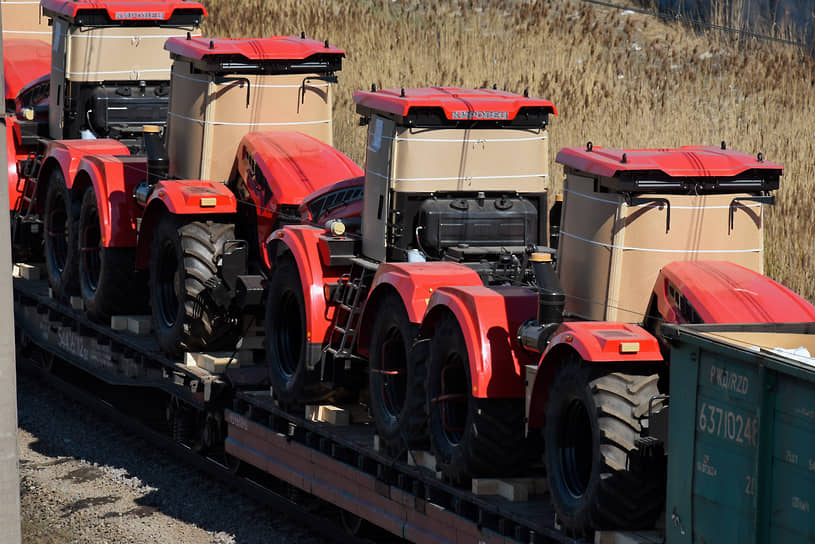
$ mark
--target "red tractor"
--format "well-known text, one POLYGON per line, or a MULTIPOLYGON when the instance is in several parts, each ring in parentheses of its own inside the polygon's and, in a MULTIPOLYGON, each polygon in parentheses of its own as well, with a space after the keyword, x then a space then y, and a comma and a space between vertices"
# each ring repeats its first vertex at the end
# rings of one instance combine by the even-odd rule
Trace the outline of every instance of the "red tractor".
POLYGON ((67 296, 76 285, 89 316, 101 322, 141 301, 137 291, 148 275, 154 326, 161 348, 171 354, 233 345, 240 322, 227 308, 234 303, 257 305, 263 290, 255 275, 248 284, 242 283, 250 259, 257 272, 263 270, 257 241, 285 222, 300 222, 299 205, 305 195, 336 181, 361 175, 361 169, 331 146, 331 90, 344 53, 330 44, 300 37, 280 37, 252 40, 205 39, 188 36, 168 39, 165 46, 173 60, 167 127, 162 141, 160 126, 146 126, 142 129, 144 154, 132 154, 123 144, 110 140, 59 140, 48 143, 36 193, 45 195, 45 218, 55 217, 52 194, 65 195, 60 202, 71 203, 45 232, 45 254, 51 286, 57 296, 67 296), (263 129, 299 132, 252 132, 263 129), (239 244, 236 233, 248 233, 239 244))
MULTIPOLYGON (((4 42, 4 57, 7 77, 5 126, 8 145, 10 206, 14 221, 14 242, 18 250, 30 250, 41 243, 40 226, 54 235, 45 238, 50 258, 47 263, 55 278, 65 271, 67 283, 75 282, 73 255, 64 250, 65 242, 74 234, 80 196, 61 189, 70 187, 80 157, 86 153, 138 152, 142 145, 142 127, 146 124, 164 126, 167 115, 171 59, 162 49, 167 37, 197 35, 206 10, 200 3, 183 1, 113 2, 92 2, 88 0, 42 0, 41 9, 53 28, 52 44, 38 39, 9 39, 4 42), (59 145, 55 140, 77 140, 96 140, 76 149, 69 141, 59 145)), ((41 34, 37 4, 13 5, 4 2, 4 26, 9 17, 17 17, 12 25, 23 25, 26 37, 41 34)), ((61 293, 68 287, 59 279, 52 287, 61 293)))
POLYGON ((549 269, 538 275, 540 315, 517 330, 523 349, 541 354, 538 363, 527 372, 527 424, 530 432, 543 434, 544 455, 550 494, 563 525, 573 530, 649 527, 661 511, 665 479, 663 449, 657 431, 649 432, 649 425, 670 391, 667 372, 671 349, 661 335, 662 323, 739 323, 810 322, 815 320, 815 308, 799 296, 761 274, 763 267, 763 204, 773 203, 772 191, 777 190, 782 167, 726 148, 703 147, 654 150, 618 150, 591 147, 562 149, 557 158, 566 172, 556 280, 549 269), (565 296, 564 323, 554 327, 547 306, 554 292, 565 296))
POLYGON ((562 524, 572 531, 650 526, 659 514, 664 493, 664 455, 658 436, 648 435, 649 423, 664 408, 670 347, 660 336, 661 323, 814 321, 815 309, 799 296, 761 274, 763 263, 763 204, 770 204, 782 171, 779 165, 724 148, 695 147, 655 150, 563 149, 557 157, 567 173, 557 251, 537 245, 545 237, 545 199, 540 178, 545 175, 545 126, 552 104, 500 93, 446 89, 406 89, 355 94, 358 108, 369 128, 363 201, 347 219, 336 213, 326 225, 287 225, 271 234, 267 245, 274 272, 268 284, 265 322, 266 358, 275 395, 284 404, 316 402, 345 394, 368 369, 361 400, 369 404, 380 438, 392 451, 429 444, 443 477, 460 484, 474 477, 521 472, 528 460, 543 455, 552 498, 562 524))
MULTIPOLYGON (((513 358, 514 335, 492 336, 497 329, 516 330, 536 304, 523 287, 500 287, 532 280, 529 259, 546 235, 547 126, 550 115, 557 113, 551 102, 494 90, 426 88, 355 92, 356 107, 369 131, 363 193, 357 192, 345 198, 364 198, 356 208, 362 218, 333 216, 327 228, 314 224, 288 225, 270 235, 266 248, 274 270, 269 282, 264 324, 266 355, 273 392, 283 404, 317 402, 361 391, 371 409, 382 444, 389 448, 416 447, 427 442, 426 389, 437 385, 425 362, 428 339, 417 342, 423 321, 448 332, 452 319, 428 310, 438 288, 453 283, 501 304, 478 315, 494 320, 488 333, 495 350, 513 358), (490 298, 497 289, 506 290, 510 298, 490 298)), ((470 472, 503 473, 522 456, 523 426, 523 386, 512 383, 522 366, 535 360, 523 353, 519 365, 493 369, 494 379, 473 381, 472 392, 489 407, 493 425, 482 434, 490 446, 472 452, 471 467, 453 457, 438 455, 452 479, 470 472)), ((469 392, 457 390, 433 401, 457 414, 460 405, 452 400, 469 392)), ((325 199, 318 196, 303 205, 313 218, 325 199)), ((452 367, 443 380, 463 379, 462 369, 452 367)), ((451 434, 465 431, 448 427, 451 434)))

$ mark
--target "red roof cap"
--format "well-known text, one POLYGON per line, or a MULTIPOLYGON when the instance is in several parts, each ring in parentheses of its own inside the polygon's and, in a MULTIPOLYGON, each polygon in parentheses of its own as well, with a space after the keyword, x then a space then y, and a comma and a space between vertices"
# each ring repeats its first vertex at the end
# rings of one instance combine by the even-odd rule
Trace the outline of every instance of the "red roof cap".
POLYGON ((302 60, 316 54, 334 54, 344 56, 345 51, 316 40, 291 36, 274 36, 274 37, 255 39, 215 39, 199 37, 193 37, 189 39, 178 37, 169 38, 165 44, 165 49, 176 55, 195 60, 200 60, 207 56, 219 56, 223 55, 242 56, 249 60, 302 60))
POLYGON ((561 149, 557 154, 556 162, 593 175, 612 177, 622 172, 633 171, 659 171, 673 177, 728 177, 738 175, 746 171, 755 169, 780 172, 784 169, 780 165, 767 161, 759 162, 757 157, 733 150, 724 150, 718 147, 704 147, 684 146, 677 149, 644 149, 626 150, 595 147, 589 152, 586 147, 569 147, 561 149))
POLYGON ((162 20, 169 20, 176 9, 195 10, 200 10, 204 16, 208 15, 206 9, 201 3, 182 0, 143 0, 139 1, 117 0, 98 1, 88 0, 40 0, 44 11, 70 18, 76 17, 80 11, 93 10, 106 10, 111 20, 117 21, 162 20))
POLYGON ((402 89, 385 89, 373 92, 365 91, 354 91, 354 99, 357 105, 377 111, 405 117, 412 107, 435 107, 442 108, 447 119, 456 120, 513 120, 522 107, 542 107, 550 113, 557 115, 556 108, 551 101, 525 97, 505 91, 486 89, 465 89, 445 87, 406 88, 402 97, 402 89))

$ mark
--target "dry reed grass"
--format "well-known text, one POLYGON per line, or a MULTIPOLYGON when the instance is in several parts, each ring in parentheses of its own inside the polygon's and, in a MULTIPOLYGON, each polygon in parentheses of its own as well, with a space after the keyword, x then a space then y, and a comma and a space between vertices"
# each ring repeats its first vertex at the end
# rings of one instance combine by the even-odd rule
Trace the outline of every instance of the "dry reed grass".
MULTIPOLYGON (((344 47, 348 55, 340 80, 335 108, 335 143, 357 162, 363 161, 363 130, 357 127, 351 95, 355 89, 431 85, 492 86, 518 92, 528 87, 532 95, 553 100, 561 114, 550 123, 551 150, 592 142, 611 147, 663 147, 685 145, 718 145, 724 139, 729 147, 752 153, 763 152, 765 157, 786 167, 776 206, 768 211, 766 226, 766 273, 815 302, 815 208, 811 204, 815 183, 815 73, 813 60, 792 47, 733 40, 725 35, 699 33, 646 16, 583 4, 574 0, 531 2, 469 1, 429 2, 398 0, 284 0, 276 2, 225 0, 207 0, 210 16, 204 31, 210 35, 238 37, 305 33, 344 47)), ((557 190, 563 179, 551 156, 552 188, 557 190)))

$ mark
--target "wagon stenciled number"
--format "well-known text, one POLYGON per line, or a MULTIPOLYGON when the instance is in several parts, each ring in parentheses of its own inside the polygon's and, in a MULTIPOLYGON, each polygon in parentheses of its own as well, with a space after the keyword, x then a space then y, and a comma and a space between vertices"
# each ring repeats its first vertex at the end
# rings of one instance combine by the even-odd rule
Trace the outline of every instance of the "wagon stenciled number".
POLYGON ((749 416, 745 416, 727 409, 703 402, 699 411, 698 425, 700 430, 716 436, 754 447, 757 445, 757 419, 749 416))
POLYGON ((745 491, 744 491, 746 495, 755 496, 755 491, 756 479, 754 476, 747 475, 745 478, 745 491))

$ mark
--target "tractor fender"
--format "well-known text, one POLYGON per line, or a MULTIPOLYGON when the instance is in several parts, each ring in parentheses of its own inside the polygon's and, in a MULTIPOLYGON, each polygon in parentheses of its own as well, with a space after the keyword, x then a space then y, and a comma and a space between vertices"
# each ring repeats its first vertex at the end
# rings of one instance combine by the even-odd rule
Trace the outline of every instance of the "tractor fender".
POLYGON ((511 286, 490 287, 478 286, 450 287, 446 286, 435 290, 431 297, 421 327, 423 337, 431 337, 438 321, 446 313, 452 314, 458 323, 466 344, 471 377, 472 393, 475 398, 523 398, 525 393, 524 384, 524 366, 536 362, 534 356, 520 348, 517 338, 517 332, 520 325, 537 311, 537 294, 528 288, 511 286))
POLYGON ((657 339, 640 326, 625 323, 582 321, 563 323, 556 331, 539 361, 528 408, 529 418, 528 425, 530 429, 542 428, 545 422, 545 409, 548 399, 550 386, 563 362, 575 355, 587 363, 618 364, 629 365, 630 363, 653 364, 663 361, 657 339))
POLYGON ((237 200, 234 194, 224 184, 210 181, 192 180, 165 180, 157 183, 146 204, 139 230, 136 263, 137 268, 146 268, 149 264, 150 247, 152 238, 152 233, 161 217, 165 214, 180 215, 235 215, 237 208, 237 200))
POLYGON ((153 190, 146 206, 147 210, 154 201, 161 201, 169 212, 176 215, 192 215, 235 214, 237 207, 237 199, 230 189, 221 183, 209 181, 193 180, 165 180, 158 183, 153 190))
MULTIPOLYGON (((40 207, 44 206, 44 198, 47 191, 47 180, 53 170, 60 169, 63 175, 68 189, 72 190, 75 177, 81 160, 84 156, 101 154, 112 155, 130 155, 129 151, 125 145, 118 141, 111 139, 98 139, 94 140, 59 140, 51 141, 46 148, 38 179, 36 195, 37 202, 40 203, 40 207)), ((76 199, 81 195, 73 195, 76 199)))
POLYGON ((376 320, 379 302, 387 293, 394 292, 401 298, 409 319, 413 323, 421 323, 433 291, 439 286, 449 282, 453 277, 459 286, 482 285, 482 281, 476 272, 470 268, 456 263, 440 262, 410 263, 384 263, 379 266, 375 275, 361 315, 357 344, 361 354, 367 355, 373 324, 376 320))
POLYGON ((346 268, 324 266, 320 256, 318 244, 320 235, 324 233, 324 229, 305 225, 288 225, 273 232, 266 241, 267 260, 272 263, 272 270, 274 270, 274 262, 285 255, 290 255, 296 264, 303 291, 303 299, 305 303, 307 342, 314 344, 324 343, 333 319, 335 308, 327 303, 324 290, 325 284, 337 282, 346 268))
POLYGON ((19 183, 17 161, 26 158, 18 152, 17 147, 19 128, 15 118, 11 117, 6 117, 4 121, 4 129, 6 132, 7 156, 7 162, 9 190, 9 205, 11 212, 16 209, 18 200, 21 198, 23 188, 19 183))
POLYGON ((73 188, 78 199, 88 187, 93 187, 99 213, 102 243, 103 247, 135 247, 137 243, 137 221, 142 215, 142 209, 137 205, 132 196, 134 188, 143 180, 146 161, 127 157, 118 157, 110 155, 89 155, 81 159, 74 179, 73 188))

